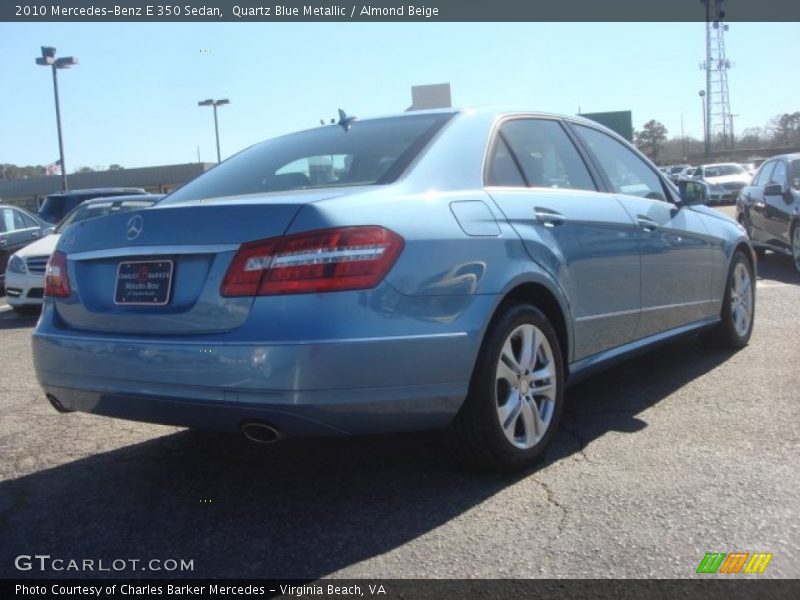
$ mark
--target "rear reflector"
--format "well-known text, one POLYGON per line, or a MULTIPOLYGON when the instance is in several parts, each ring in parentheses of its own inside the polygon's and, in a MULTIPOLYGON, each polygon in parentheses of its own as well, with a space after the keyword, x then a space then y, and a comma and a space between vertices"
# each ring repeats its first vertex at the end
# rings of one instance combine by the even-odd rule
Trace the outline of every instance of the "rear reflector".
POLYGON ((68 297, 70 294, 70 289, 67 270, 67 256, 61 252, 54 252, 48 261, 45 273, 45 284, 44 293, 46 296, 59 297, 68 297))
POLYGON ((320 230, 243 244, 231 263, 221 287, 221 296, 248 296, 336 291, 373 288, 380 282, 394 263, 404 246, 404 240, 394 232, 379 226, 363 226, 320 230))

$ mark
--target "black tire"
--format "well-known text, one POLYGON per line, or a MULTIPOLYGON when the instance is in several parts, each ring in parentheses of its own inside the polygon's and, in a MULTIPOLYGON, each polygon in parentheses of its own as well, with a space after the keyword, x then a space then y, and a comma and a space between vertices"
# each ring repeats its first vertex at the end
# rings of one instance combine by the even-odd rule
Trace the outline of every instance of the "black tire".
POLYGON ((729 268, 720 316, 721 320, 716 326, 711 329, 701 333, 701 339, 707 345, 714 348, 721 348, 737 350, 747 345, 751 336, 755 319, 756 298, 755 289, 756 283, 753 266, 750 260, 741 250, 737 250, 734 255, 729 268), (749 321, 746 331, 739 331, 735 323, 733 308, 733 295, 734 275, 739 265, 743 265, 749 277, 751 298, 751 309, 749 321))
MULTIPOLYGON (((471 466, 498 471, 513 471, 534 465, 543 459, 557 429, 563 409, 564 379, 563 359, 557 336, 551 324, 541 311, 529 304, 516 304, 509 307, 489 326, 477 359, 466 400, 451 426, 450 433, 451 444, 459 457, 471 466), (528 407, 534 407, 538 414, 540 403, 547 402, 547 407, 541 409, 550 415, 543 434, 530 448, 517 447, 506 435, 500 422, 498 396, 498 365, 505 342, 524 325, 531 325, 544 335, 550 351, 550 360, 538 363, 554 375, 537 382, 532 380, 513 389, 529 394, 528 407), (535 400, 535 385, 549 386, 542 382, 550 382, 555 385, 555 393, 551 392, 552 398, 535 400)), ((516 427, 525 409, 521 409, 518 416, 509 419, 508 423, 514 422, 516 427)), ((533 359, 535 365, 545 353, 545 349, 533 359)), ((520 397, 519 406, 523 406, 526 400, 520 397)))

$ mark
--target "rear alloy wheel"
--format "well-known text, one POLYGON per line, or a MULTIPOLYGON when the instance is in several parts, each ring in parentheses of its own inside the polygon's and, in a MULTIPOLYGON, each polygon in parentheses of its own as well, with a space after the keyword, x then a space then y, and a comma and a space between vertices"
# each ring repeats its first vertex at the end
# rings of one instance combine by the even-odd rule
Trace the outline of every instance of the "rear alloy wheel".
POLYGON ((742 251, 737 251, 733 258, 727 281, 726 295, 723 299, 720 323, 713 329, 702 334, 703 341, 713 346, 737 349, 744 347, 748 342, 752 333, 753 324, 755 313, 755 280, 752 265, 742 251))
POLYGON ((468 396, 453 425, 453 439, 460 453, 472 464, 496 470, 511 470, 528 466, 541 459, 555 432, 562 411, 564 379, 561 353, 555 332, 545 316, 533 306, 522 304, 512 307, 499 319, 491 325, 481 349, 468 396))
POLYGON ((798 272, 800 272, 800 225, 796 225, 793 232, 792 239, 792 254, 795 267, 798 272))

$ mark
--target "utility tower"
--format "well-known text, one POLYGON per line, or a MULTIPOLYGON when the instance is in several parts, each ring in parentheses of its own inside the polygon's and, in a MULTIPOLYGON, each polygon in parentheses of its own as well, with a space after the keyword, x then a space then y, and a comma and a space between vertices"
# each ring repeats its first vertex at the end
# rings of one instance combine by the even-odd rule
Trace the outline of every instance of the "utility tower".
POLYGON ((700 67, 706 71, 705 124, 706 153, 714 143, 725 149, 732 149, 734 145, 733 117, 731 113, 729 95, 727 72, 733 65, 725 56, 725 34, 728 30, 728 25, 723 23, 725 12, 722 7, 725 0, 700 0, 706 7, 706 60, 700 67))

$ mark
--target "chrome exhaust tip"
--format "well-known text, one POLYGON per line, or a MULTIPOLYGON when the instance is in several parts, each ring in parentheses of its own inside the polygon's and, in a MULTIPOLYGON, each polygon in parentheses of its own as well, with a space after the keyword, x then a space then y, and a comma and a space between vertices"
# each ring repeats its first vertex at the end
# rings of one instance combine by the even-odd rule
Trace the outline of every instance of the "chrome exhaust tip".
POLYGON ((263 444, 268 444, 276 442, 281 438, 279 431, 271 425, 261 422, 249 422, 243 424, 240 429, 244 437, 253 442, 263 444))

